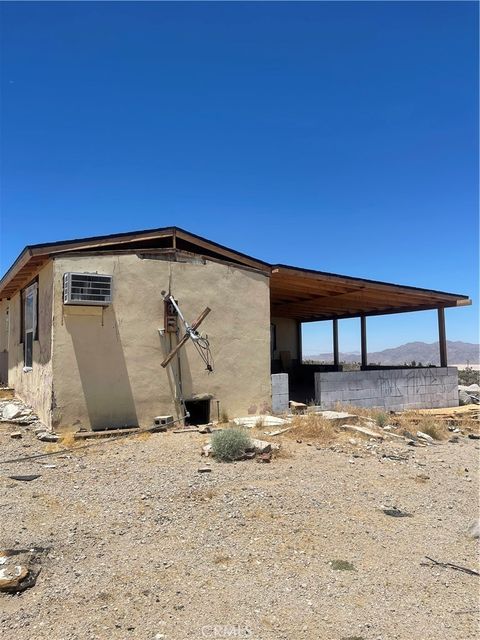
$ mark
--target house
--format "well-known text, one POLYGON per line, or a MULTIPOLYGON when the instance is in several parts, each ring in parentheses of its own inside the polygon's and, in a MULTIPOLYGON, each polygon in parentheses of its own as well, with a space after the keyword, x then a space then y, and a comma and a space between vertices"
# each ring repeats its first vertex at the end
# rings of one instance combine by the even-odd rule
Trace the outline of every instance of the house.
POLYGON ((27 246, 0 281, 0 380, 14 388, 18 396, 32 405, 42 421, 52 429, 98 429, 151 425, 157 415, 171 415, 180 419, 187 411, 193 424, 219 417, 263 413, 272 409, 279 411, 288 408, 288 400, 314 400, 328 408, 338 401, 389 408, 458 405, 456 369, 447 367, 444 308, 471 304, 467 296, 415 288, 264 262, 175 227, 27 246), (374 367, 368 365, 366 324, 368 316, 427 309, 438 309, 441 367, 417 369, 374 367), (334 362, 331 366, 307 365, 302 362, 301 323, 320 320, 332 320, 334 362), (338 355, 338 324, 342 318, 360 317, 362 341, 362 370, 343 372, 338 355), (195 319, 203 313, 203 321, 191 339, 184 339, 167 364, 162 366, 195 319))

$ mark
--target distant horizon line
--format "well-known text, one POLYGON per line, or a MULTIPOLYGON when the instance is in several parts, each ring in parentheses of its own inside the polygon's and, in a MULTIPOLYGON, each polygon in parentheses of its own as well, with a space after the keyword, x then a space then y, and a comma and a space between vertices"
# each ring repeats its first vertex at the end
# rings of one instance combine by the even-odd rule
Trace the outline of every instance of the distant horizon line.
MULTIPOLYGON (((431 346, 440 344, 438 341, 428 342, 416 340, 383 348, 384 349, 378 349, 366 350, 370 353, 380 353, 390 349, 394 349, 414 344, 421 344, 431 346)), ((447 340, 447 344, 461 344, 476 347, 480 349, 480 343, 476 342, 468 342, 460 340, 447 340)), ((333 350, 329 351, 304 352, 303 357, 323 355, 333 355, 333 350)), ((340 351, 339 354, 348 355, 361 355, 361 351, 357 350, 353 350, 351 351, 340 351)))

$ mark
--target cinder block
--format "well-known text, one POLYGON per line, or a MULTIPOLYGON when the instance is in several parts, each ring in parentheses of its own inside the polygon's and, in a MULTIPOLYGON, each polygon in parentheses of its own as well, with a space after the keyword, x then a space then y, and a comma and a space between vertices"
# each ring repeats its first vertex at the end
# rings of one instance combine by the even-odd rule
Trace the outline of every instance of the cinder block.
POLYGON ((271 374, 272 393, 288 393, 288 374, 284 373, 279 374, 271 374))
POLYGON ((289 407, 289 394, 272 394, 272 409, 273 413, 282 413, 288 411, 289 407))

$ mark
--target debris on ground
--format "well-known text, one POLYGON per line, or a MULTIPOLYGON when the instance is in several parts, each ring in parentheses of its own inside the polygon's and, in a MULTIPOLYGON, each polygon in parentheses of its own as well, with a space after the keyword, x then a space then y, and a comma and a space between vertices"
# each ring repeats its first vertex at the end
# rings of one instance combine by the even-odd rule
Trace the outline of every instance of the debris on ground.
POLYGON ((307 404, 301 402, 297 402, 292 400, 289 403, 290 409, 293 414, 304 414, 308 407, 307 404))
POLYGON ((9 478, 13 480, 26 482, 30 482, 37 479, 41 477, 41 475, 39 474, 32 474, 28 475, 10 475, 9 478))
POLYGON ((202 447, 201 454, 201 456, 209 457, 210 456, 212 451, 212 446, 210 442, 202 447))
POLYGON ((338 422, 346 420, 349 420, 354 422, 358 420, 358 416, 354 414, 346 412, 335 411, 331 410, 323 410, 319 407, 315 406, 311 406, 307 408, 307 414, 315 414, 322 417, 326 420, 338 422))
POLYGON ((3 407, 2 414, 2 420, 8 421, 20 417, 22 414, 22 406, 16 403, 8 403, 3 407))
POLYGON ((260 463, 267 463, 271 462, 272 456, 272 451, 266 451, 257 455, 257 462, 260 463))
POLYGON ((393 517, 412 517, 414 516, 410 513, 405 511, 403 511, 395 507, 391 507, 393 508, 386 508, 382 509, 384 514, 393 517))
POLYGON ((286 419, 274 416, 268 415, 258 415, 256 416, 251 416, 236 418, 233 419, 233 423, 238 426, 249 428, 260 427, 266 427, 285 426, 288 422, 286 419))
POLYGON ((8 399, 0 400, 0 423, 8 423, 27 427, 41 427, 44 431, 47 428, 42 424, 37 415, 33 412, 32 408, 17 398, 13 397, 8 399))
POLYGON ((37 439, 44 442, 57 442, 60 438, 60 436, 51 432, 45 431, 40 431, 40 432, 36 434, 37 439))
POLYGON ((0 591, 8 593, 19 593, 35 585, 36 581, 41 569, 41 558, 46 549, 33 549, 8 549, 0 550, 0 591))
POLYGON ((21 401, 16 398, 8 401, 0 401, 0 422, 4 422, 21 425, 29 425, 38 422, 38 417, 33 413, 32 409, 21 401))
POLYGON ((471 403, 476 404, 480 404, 480 385, 476 384, 466 386, 466 385, 458 385, 459 393, 459 400, 463 405, 467 405, 471 403))
POLYGON ((288 427, 283 429, 267 432, 269 431, 263 432, 266 434, 264 435, 273 436, 277 436, 287 432, 291 430, 292 428, 293 427, 288 427))
POLYGON ((364 427, 348 424, 344 424, 339 427, 343 430, 346 430, 356 432, 372 438, 383 440, 385 436, 382 434, 373 431, 364 427))
POLYGON ((423 432, 417 430, 416 437, 426 441, 432 444, 435 443, 435 440, 429 435, 423 432))
POLYGON ((445 568, 449 568, 472 575, 476 576, 480 576, 479 572, 475 570, 448 562, 441 562, 427 556, 424 557, 432 563, 432 565, 428 565, 427 563, 420 563, 424 566, 439 566, 445 568))
POLYGON ((272 443, 258 439, 252 437, 251 442, 251 447, 249 450, 253 449, 255 452, 260 454, 272 451, 272 449, 278 450, 280 447, 280 445, 276 443, 272 443))

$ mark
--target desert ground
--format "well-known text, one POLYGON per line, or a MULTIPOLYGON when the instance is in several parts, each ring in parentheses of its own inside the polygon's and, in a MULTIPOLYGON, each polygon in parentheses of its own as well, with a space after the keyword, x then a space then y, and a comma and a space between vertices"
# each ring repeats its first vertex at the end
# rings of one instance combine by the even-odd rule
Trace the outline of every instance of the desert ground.
POLYGON ((43 548, 40 572, 35 585, 18 594, 0 594, 0 620, 3 640, 172 640, 237 637, 271 640, 325 639, 330 640, 472 640, 478 637, 479 576, 431 563, 427 558, 478 570, 478 541, 467 534, 468 525, 478 516, 478 468, 480 440, 470 439, 464 429, 451 442, 452 432, 443 431, 432 446, 410 446, 402 437, 377 439, 327 428, 317 422, 305 427, 297 422, 293 430, 270 438, 260 424, 252 431, 281 447, 270 463, 258 463, 255 459, 223 463, 199 455, 209 436, 193 432, 141 434, 114 440, 75 442, 70 438, 56 444, 38 442, 31 428, 1 424, 0 498, 2 511, 0 538, 3 549, 43 548), (405 517, 386 516, 384 509, 394 507, 410 514, 405 517), (30 483, 11 479, 10 475, 40 474, 30 483), (22 430, 22 438, 11 438, 12 430, 22 430), (32 458, 17 463, 4 461, 25 457, 32 458), (55 454, 31 459, 38 453, 55 454), (199 473, 207 465, 212 471, 199 473))

